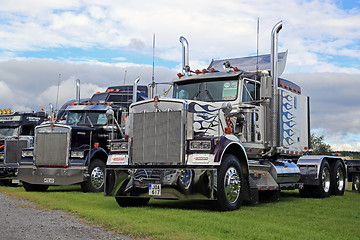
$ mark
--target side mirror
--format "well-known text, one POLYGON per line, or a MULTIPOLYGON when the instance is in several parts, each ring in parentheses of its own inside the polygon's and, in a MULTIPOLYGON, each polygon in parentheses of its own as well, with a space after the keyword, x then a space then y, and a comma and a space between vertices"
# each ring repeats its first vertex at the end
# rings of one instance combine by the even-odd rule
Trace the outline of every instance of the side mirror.
POLYGON ((110 121, 113 119, 114 119, 114 110, 113 112, 112 108, 109 108, 106 112, 106 116, 109 122, 110 121))

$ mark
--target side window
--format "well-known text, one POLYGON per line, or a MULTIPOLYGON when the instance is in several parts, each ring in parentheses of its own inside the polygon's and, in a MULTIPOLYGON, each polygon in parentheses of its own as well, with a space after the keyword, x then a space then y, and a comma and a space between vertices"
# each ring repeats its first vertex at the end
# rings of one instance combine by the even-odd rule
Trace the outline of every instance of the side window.
POLYGON ((242 102, 250 102, 255 100, 255 84, 251 82, 247 81, 244 81, 243 85, 242 98, 242 102))
POLYGON ((254 82, 246 81, 246 79, 243 83, 242 98, 242 102, 250 102, 255 101, 260 99, 260 86, 257 82, 256 85, 254 82))
POLYGON ((105 113, 101 114, 99 114, 97 122, 97 124, 106 124, 107 122, 107 118, 105 113))

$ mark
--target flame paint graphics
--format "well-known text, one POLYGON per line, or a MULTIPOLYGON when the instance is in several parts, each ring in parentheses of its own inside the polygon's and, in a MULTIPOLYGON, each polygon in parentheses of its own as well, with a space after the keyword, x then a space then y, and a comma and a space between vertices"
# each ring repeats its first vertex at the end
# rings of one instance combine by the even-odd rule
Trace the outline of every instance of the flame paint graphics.
POLYGON ((296 134, 293 130, 293 128, 296 124, 297 126, 296 119, 294 112, 296 111, 294 104, 295 100, 294 102, 293 96, 284 91, 282 91, 281 102, 281 125, 282 145, 286 147, 294 144, 296 138, 296 134))
POLYGON ((211 134, 210 132, 216 133, 218 125, 219 124, 218 119, 218 108, 215 107, 211 105, 207 104, 202 105, 196 102, 191 102, 189 105, 189 112, 195 113, 194 114, 194 121, 193 125, 195 133, 196 132, 204 132, 207 130, 208 133, 211 134))

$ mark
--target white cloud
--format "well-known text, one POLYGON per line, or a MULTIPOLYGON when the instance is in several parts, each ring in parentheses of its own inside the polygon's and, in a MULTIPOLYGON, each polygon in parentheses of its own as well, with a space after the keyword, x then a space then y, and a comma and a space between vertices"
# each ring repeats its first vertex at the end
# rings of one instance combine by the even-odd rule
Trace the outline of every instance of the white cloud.
POLYGON ((349 138, 353 134, 359 134, 360 105, 358 94, 360 90, 360 37, 360 12, 358 7, 351 10, 344 10, 339 8, 340 1, 334 0, 288 1, 267 1, 263 0, 245 1, 226 0, 213 2, 209 4, 199 1, 129 1, 104 0, 104 1, 83 0, 66 1, 18 0, 16 4, 9 0, 2 0, 0 7, 0 60, 0 99, 2 104, 13 107, 34 110, 55 100, 54 93, 57 89, 57 77, 60 72, 63 79, 61 83, 59 103, 75 96, 73 79, 80 78, 82 82, 82 95, 90 94, 97 88, 105 88, 110 85, 119 85, 123 83, 125 70, 127 70, 126 84, 131 84, 137 76, 141 76, 141 83, 148 84, 151 79, 152 67, 147 61, 140 59, 133 61, 128 51, 144 56, 152 56, 152 35, 156 34, 156 60, 171 62, 171 69, 158 67, 155 70, 156 81, 171 81, 181 69, 181 49, 178 39, 181 34, 189 40, 190 48, 190 64, 193 70, 207 67, 212 59, 219 59, 252 55, 256 52, 256 20, 260 15, 260 54, 270 53, 270 32, 274 24, 281 19, 284 23, 279 38, 279 51, 289 49, 288 61, 284 76, 302 86, 303 92, 311 97, 311 125, 313 129, 322 129, 326 139, 329 139, 336 148, 357 148, 360 137, 349 138), (84 50, 95 48, 110 49, 128 53, 105 62, 99 57, 78 56, 64 57, 61 62, 52 60, 52 48, 80 48, 84 50), (40 50, 49 54, 48 59, 39 60, 30 57, 32 52, 40 50))

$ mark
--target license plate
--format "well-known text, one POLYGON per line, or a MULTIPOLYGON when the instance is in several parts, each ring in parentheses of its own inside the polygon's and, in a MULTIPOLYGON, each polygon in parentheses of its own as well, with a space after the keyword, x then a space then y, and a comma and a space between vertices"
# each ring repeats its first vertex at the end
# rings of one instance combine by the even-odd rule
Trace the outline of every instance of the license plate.
POLYGON ((44 178, 44 183, 54 183, 54 178, 44 178))
POLYGON ((154 196, 161 196, 161 184, 149 184, 149 195, 154 196))
POLYGON ((19 184, 20 182, 20 180, 14 179, 12 179, 12 183, 15 184, 19 184))

